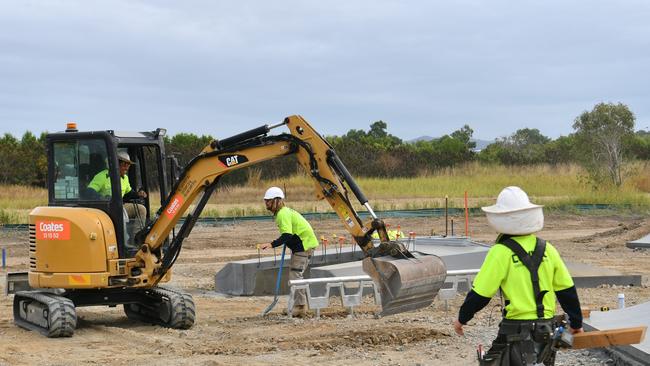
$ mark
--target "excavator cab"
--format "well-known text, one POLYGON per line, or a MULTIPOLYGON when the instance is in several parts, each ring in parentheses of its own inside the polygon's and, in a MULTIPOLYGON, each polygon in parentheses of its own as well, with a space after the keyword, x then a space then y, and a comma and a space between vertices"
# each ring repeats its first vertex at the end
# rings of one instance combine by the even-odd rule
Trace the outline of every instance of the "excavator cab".
POLYGON ((171 181, 168 177, 163 138, 164 130, 160 129, 149 132, 126 132, 106 131, 78 132, 73 124, 65 132, 48 134, 47 138, 48 168, 48 207, 65 207, 88 208, 100 210, 110 217, 115 229, 116 248, 120 258, 131 258, 139 248, 135 242, 135 233, 144 228, 151 215, 151 199, 160 202, 167 196, 171 181), (122 197, 119 153, 126 153, 133 162, 125 174, 132 190, 141 190, 147 193, 146 197, 126 199, 122 197), (125 209, 130 205, 140 205, 145 210, 125 209), (98 190, 97 185, 90 182, 102 182, 102 189, 98 190))

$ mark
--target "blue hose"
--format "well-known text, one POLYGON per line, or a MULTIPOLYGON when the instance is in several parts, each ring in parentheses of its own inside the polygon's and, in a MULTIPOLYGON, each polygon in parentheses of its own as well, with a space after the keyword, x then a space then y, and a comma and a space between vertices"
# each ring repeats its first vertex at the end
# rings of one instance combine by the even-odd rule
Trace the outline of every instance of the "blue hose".
POLYGON ((262 316, 263 316, 269 313, 274 307, 277 304, 279 297, 281 281, 282 274, 286 248, 286 244, 283 244, 280 264, 276 281, 275 291, 274 298, 273 302, 263 311, 262 316))

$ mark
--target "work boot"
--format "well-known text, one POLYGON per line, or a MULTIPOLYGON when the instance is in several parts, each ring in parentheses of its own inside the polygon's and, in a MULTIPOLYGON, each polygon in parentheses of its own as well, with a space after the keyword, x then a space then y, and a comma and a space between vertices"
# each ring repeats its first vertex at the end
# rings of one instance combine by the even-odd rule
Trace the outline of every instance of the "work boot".
POLYGON ((305 317, 307 312, 307 306, 305 305, 296 305, 293 307, 292 316, 295 317, 305 317))

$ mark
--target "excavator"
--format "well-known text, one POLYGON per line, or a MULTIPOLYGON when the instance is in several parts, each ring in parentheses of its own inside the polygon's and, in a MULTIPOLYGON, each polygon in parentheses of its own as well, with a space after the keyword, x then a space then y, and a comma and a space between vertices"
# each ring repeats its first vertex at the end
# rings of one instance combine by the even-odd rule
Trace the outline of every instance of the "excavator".
POLYGON ((166 130, 160 128, 151 132, 79 131, 75 124, 68 124, 66 131, 48 134, 46 139, 48 163, 48 206, 34 208, 29 214, 29 256, 28 289, 15 291, 13 302, 14 321, 20 327, 39 332, 48 337, 68 337, 73 335, 77 322, 76 307, 122 305, 128 319, 178 329, 188 329, 194 324, 196 311, 192 296, 184 291, 161 286, 171 279, 173 265, 179 257, 182 246, 222 177, 230 172, 271 159, 294 154, 299 163, 313 180, 316 198, 327 200, 364 254, 363 268, 380 289, 383 316, 429 306, 444 282, 447 270, 439 257, 410 251, 398 242, 389 240, 384 222, 376 215, 365 196, 331 146, 301 116, 293 115, 276 124, 261 126, 227 138, 212 141, 181 170, 172 156, 165 155, 164 138, 166 130), (134 219, 127 217, 122 193, 119 154, 127 151, 134 163, 126 174, 131 186, 149 193, 138 202, 146 208, 146 217, 134 219), (111 183, 110 195, 101 197, 87 187, 96 174, 105 174, 111 183), (351 203, 349 190, 371 217, 364 223, 351 203), (155 192, 160 192, 160 208, 154 213, 151 208, 155 192), (270 130, 285 126, 290 132, 271 135, 270 130), (371 235, 379 233, 379 244, 374 243, 371 235))

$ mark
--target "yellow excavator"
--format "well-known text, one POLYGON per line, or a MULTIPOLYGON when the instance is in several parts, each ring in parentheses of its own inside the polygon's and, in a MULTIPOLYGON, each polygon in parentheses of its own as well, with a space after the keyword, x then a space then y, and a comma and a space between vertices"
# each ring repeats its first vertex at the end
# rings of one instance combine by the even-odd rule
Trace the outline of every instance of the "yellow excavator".
POLYGON ((38 331, 49 337, 65 337, 73 335, 77 319, 75 307, 123 305, 126 316, 131 319, 179 329, 191 328, 195 320, 195 306, 191 295, 180 290, 159 286, 171 279, 171 270, 180 253, 184 239, 189 235, 201 212, 225 174, 267 160, 293 154, 314 182, 316 198, 328 201, 365 255, 363 268, 380 288, 383 315, 423 308, 430 304, 444 282, 447 270, 439 257, 409 251, 400 243, 389 240, 384 223, 373 211, 365 196, 331 146, 301 116, 290 116, 281 123, 262 126, 224 139, 212 141, 181 170, 172 158, 165 156, 164 129, 141 133, 109 131, 80 132, 71 123, 64 132, 48 134, 47 138, 48 174, 48 206, 33 208, 29 218, 29 290, 15 291, 13 306, 15 324, 21 327, 38 331), (129 218, 124 207, 122 185, 127 178, 130 186, 149 193, 160 192, 161 207, 156 213, 151 212, 152 195, 141 195, 139 204, 146 208, 146 217, 129 218), (110 195, 101 196, 87 186, 98 173, 110 181, 110 195), (363 222, 350 202, 349 189, 371 216, 367 222, 363 222), (119 159, 125 152, 136 163, 121 177, 119 159), (285 126, 290 132, 269 136, 270 130, 285 126), (371 234, 379 233, 380 245, 373 244, 371 234), (174 229, 183 217, 183 222, 178 232, 174 229))

